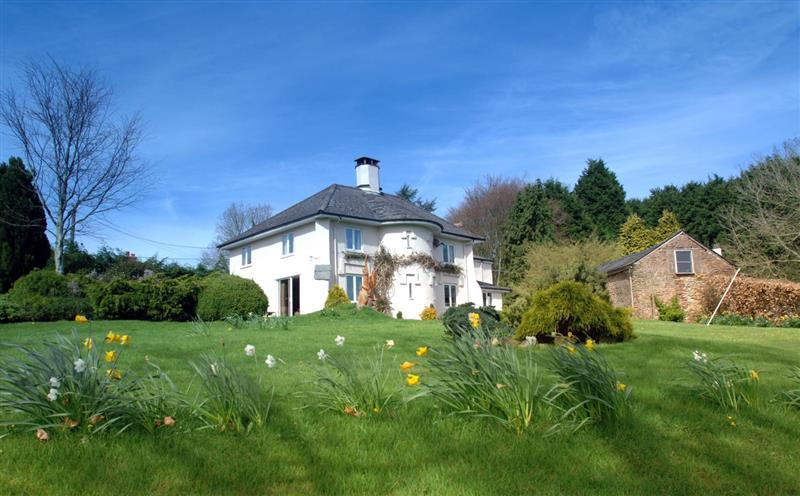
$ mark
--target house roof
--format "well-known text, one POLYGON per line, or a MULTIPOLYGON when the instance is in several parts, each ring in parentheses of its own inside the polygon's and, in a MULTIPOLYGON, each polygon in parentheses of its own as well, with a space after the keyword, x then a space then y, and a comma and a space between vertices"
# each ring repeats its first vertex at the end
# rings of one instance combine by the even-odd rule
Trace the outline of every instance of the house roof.
POLYGON ((478 284, 482 290, 487 290, 501 292, 509 292, 512 290, 509 288, 494 285, 490 283, 479 281, 478 280, 478 284))
POLYGON ((401 221, 427 222, 437 226, 446 234, 478 240, 484 239, 437 216, 400 197, 384 193, 375 193, 348 186, 334 184, 291 206, 241 234, 217 246, 221 248, 260 234, 303 220, 312 218, 318 215, 330 215, 360 220, 380 222, 401 221))
POLYGON ((474 260, 482 261, 487 262, 493 263, 494 261, 493 259, 489 258, 482 257, 478 256, 473 256, 474 260))

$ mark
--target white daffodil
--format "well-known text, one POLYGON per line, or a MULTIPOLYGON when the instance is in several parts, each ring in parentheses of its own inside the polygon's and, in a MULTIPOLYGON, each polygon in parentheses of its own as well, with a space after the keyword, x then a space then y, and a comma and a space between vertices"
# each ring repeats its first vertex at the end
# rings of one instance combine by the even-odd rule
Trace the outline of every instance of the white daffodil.
POLYGON ((212 363, 210 366, 211 371, 212 375, 217 376, 218 372, 218 366, 216 363, 212 363))
POLYGON ((268 368, 273 368, 276 364, 276 358, 271 355, 267 355, 265 362, 268 368))
POLYGON ((328 356, 324 350, 325 349, 320 349, 318 353, 317 351, 317 356, 319 360, 323 360, 324 361, 328 356))
POLYGON ((244 349, 246 356, 250 357, 254 357, 255 355, 255 346, 254 346, 250 344, 246 345, 244 349))
POLYGON ((385 345, 387 349, 390 349, 395 346, 395 344, 394 340, 389 339, 391 340, 386 340, 385 345))
POLYGON ((335 344, 340 347, 344 345, 345 341, 345 337, 341 336, 342 335, 337 335, 335 339, 335 344))
POLYGON ((58 396, 58 390, 54 388, 50 388, 49 392, 46 397, 49 401, 53 402, 57 400, 58 396))
POLYGON ((52 388, 59 388, 61 384, 60 381, 60 379, 56 377, 52 377, 49 379, 49 383, 52 388))
POLYGON ((80 373, 84 371, 86 367, 85 361, 83 359, 79 358, 73 362, 74 364, 74 370, 76 373, 80 373))
POLYGON ((693 353, 693 359, 698 362, 702 362, 705 363, 708 361, 707 355, 706 353, 702 353, 697 350, 696 349, 693 353))
POLYGON ((534 336, 526 336, 525 339, 528 344, 528 346, 532 346, 537 344, 537 338, 534 336))

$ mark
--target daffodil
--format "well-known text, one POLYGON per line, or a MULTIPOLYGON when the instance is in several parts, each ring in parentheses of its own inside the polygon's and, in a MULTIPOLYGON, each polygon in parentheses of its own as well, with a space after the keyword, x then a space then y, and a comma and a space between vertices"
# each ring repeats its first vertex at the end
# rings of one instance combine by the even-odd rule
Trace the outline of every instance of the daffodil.
POLYGON ((569 345, 568 344, 567 349, 570 354, 574 354, 578 351, 576 349, 573 345, 569 345))
POLYGON ((317 356, 319 360, 324 361, 328 356, 324 349, 320 349, 318 353, 317 351, 317 356))
POLYGON ((74 370, 76 373, 80 373, 84 371, 86 367, 85 361, 83 359, 79 358, 73 362, 74 366, 74 370))
POLYGON ((246 356, 250 357, 254 357, 255 355, 255 346, 251 345, 252 344, 247 344, 244 349, 246 356))
POLYGON ((386 340, 385 345, 387 349, 390 349, 394 347, 395 345, 395 341, 390 339, 391 340, 386 340))
POLYGON ((81 324, 88 323, 88 318, 81 314, 77 314, 75 317, 75 322, 81 324))
POLYGON ((61 384, 60 381, 61 380, 57 377, 51 377, 49 380, 50 387, 55 388, 59 388, 61 384))
POLYGON ((593 351, 595 347, 595 343, 592 339, 588 339, 585 343, 585 348, 589 351, 593 351))
POLYGON ((276 364, 276 358, 271 355, 267 355, 265 362, 268 368, 273 368, 276 364))
POLYGON ((626 384, 619 382, 617 382, 616 386, 616 390, 619 392, 624 392, 626 389, 626 384))
POLYGON ((122 335, 120 339, 120 343, 123 345, 130 345, 131 341, 131 340, 130 336, 126 335, 122 335))
POLYGON ((122 378, 122 372, 118 369, 107 369, 106 373, 108 377, 112 379, 119 380, 122 378))
POLYGON ((429 350, 428 346, 422 346, 424 347, 419 347, 416 351, 416 355, 421 357, 426 355, 427 354, 429 350))
POLYGON ((408 374, 406 378, 406 382, 409 386, 413 386, 419 384, 420 378, 418 375, 410 374, 408 374))
POLYGON ((470 323, 472 327, 477 329, 480 326, 481 322, 480 314, 476 313, 477 312, 473 312, 468 314, 468 316, 470 323))
POLYGON ((54 388, 50 388, 48 393, 46 397, 49 401, 53 402, 57 400, 59 394, 58 390, 54 388))
POLYGON ((750 370, 749 373, 750 379, 754 381, 758 381, 759 380, 759 376, 758 372, 754 370, 750 370))
POLYGON ((105 337, 105 342, 108 343, 112 343, 117 340, 116 335, 113 331, 108 331, 108 332, 105 337))
POLYGON ((105 352, 104 357, 105 361, 108 362, 113 362, 117 357, 117 353, 114 349, 109 351, 105 352))
POLYGON ((345 337, 341 336, 342 335, 337 335, 334 341, 335 341, 336 346, 338 346, 340 347, 344 345, 345 341, 345 337))
POLYGON ((89 337, 90 338, 86 338, 83 343, 85 348, 88 350, 92 350, 93 346, 93 339, 89 337))
POLYGON ((415 364, 409 361, 404 361, 400 366, 401 370, 405 372, 409 371, 414 365, 415 364))

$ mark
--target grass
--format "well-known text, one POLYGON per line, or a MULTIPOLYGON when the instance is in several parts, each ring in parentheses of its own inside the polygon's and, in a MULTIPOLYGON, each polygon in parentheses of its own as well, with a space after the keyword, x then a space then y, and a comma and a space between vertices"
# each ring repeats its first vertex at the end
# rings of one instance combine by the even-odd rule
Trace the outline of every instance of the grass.
MULTIPOLYGON (((443 338, 441 322, 395 321, 363 313, 354 317, 303 316, 293 320, 289 329, 227 329, 224 323, 212 323, 208 335, 189 334, 191 323, 95 322, 91 327, 97 341, 108 330, 131 335, 133 342, 126 361, 144 363, 145 356, 169 373, 179 387, 186 387, 194 375, 188 363, 205 352, 222 353, 239 368, 259 378, 265 395, 275 390, 267 426, 248 435, 207 431, 157 436, 130 434, 90 437, 53 434, 50 443, 37 442, 32 433, 12 433, 0 441, 0 494, 396 494, 476 495, 515 494, 792 494, 800 492, 799 412, 772 405, 736 412, 736 428, 730 425, 723 410, 699 398, 687 385, 695 380, 686 365, 695 349, 744 362, 759 370, 765 399, 792 387, 789 368, 800 363, 800 329, 711 327, 659 322, 637 322, 637 341, 600 347, 612 367, 625 373, 625 382, 633 388, 633 411, 618 424, 592 426, 574 434, 545 437, 534 434, 521 435, 486 420, 442 416, 427 397, 410 404, 393 415, 359 418, 300 407, 306 405, 305 382, 316 377, 317 350, 336 352, 335 335, 344 335, 349 351, 371 355, 373 347, 391 338, 397 343, 383 358, 393 368, 408 359, 415 361, 414 350, 422 344, 436 346, 443 338), (268 353, 285 362, 269 370, 262 361, 268 353), (244 345, 256 345, 258 361, 244 356, 244 345)), ((90 326, 65 322, 0 325, 0 341, 35 345, 59 332, 88 334, 90 326)), ((9 362, 0 354, 0 367, 9 362)))

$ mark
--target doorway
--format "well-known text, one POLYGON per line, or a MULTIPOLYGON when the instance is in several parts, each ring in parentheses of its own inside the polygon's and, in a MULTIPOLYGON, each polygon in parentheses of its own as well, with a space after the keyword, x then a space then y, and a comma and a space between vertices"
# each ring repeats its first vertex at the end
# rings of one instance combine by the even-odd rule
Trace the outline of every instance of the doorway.
POLYGON ((280 315, 287 316, 295 315, 300 313, 300 280, 299 276, 295 276, 288 278, 279 280, 280 290, 280 315))

